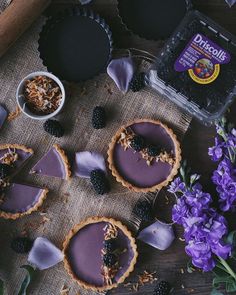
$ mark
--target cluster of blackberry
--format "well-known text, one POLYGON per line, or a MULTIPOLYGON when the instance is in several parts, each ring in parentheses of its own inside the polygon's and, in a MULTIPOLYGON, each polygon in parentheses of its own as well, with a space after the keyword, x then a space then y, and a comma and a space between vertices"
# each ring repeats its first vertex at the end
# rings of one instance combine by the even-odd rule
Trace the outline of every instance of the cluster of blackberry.
POLYGON ((97 170, 93 170, 90 175, 90 180, 92 184, 94 189, 98 194, 102 195, 109 192, 110 188, 109 182, 106 176, 105 172, 99 169, 95 169, 97 170))
MULTIPOLYGON (((173 87, 177 92, 185 96, 189 101, 194 103, 201 109, 203 109, 210 113, 214 113, 220 109, 224 105, 226 97, 230 94, 236 83, 236 60, 235 55, 231 52, 231 59, 230 63, 221 65, 221 70, 219 75, 214 82, 205 85, 199 84, 192 80, 187 71, 185 72, 177 72, 174 68, 174 64, 188 43, 195 34, 201 33, 214 42, 219 44, 219 37, 206 26, 201 24, 199 19, 194 19, 185 27, 171 40, 169 45, 164 49, 161 55, 161 59, 157 60, 156 67, 158 76, 169 86, 173 87)), ((228 42, 225 46, 229 47, 228 42)), ((221 42, 222 44, 223 38, 221 42)))
POLYGON ((0 163, 0 179, 4 179, 9 176, 10 176, 10 175, 12 171, 12 167, 9 165, 2 163, 0 163))
POLYGON ((114 253, 117 248, 117 243, 116 238, 110 238, 112 239, 106 240, 103 243, 103 247, 106 253, 103 256, 103 262, 105 266, 110 267, 114 266, 117 262, 117 257, 114 253))
POLYGON ((137 152, 139 152, 143 150, 143 149, 147 149, 147 152, 149 156, 154 157, 158 156, 160 154, 161 150, 162 149, 158 146, 150 144, 147 144, 145 140, 142 136, 138 135, 135 135, 131 141, 131 142, 130 146, 137 152))

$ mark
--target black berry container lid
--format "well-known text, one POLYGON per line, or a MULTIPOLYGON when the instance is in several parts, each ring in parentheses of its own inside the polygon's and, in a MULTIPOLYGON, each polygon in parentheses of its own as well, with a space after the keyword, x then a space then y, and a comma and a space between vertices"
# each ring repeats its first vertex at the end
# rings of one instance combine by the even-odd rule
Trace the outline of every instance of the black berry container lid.
POLYGON ((192 9, 192 5, 191 0, 118 0, 118 11, 121 21, 125 25, 126 29, 135 34, 139 36, 148 40, 156 40, 165 39, 169 37, 175 30, 182 20, 188 11, 192 9))
POLYGON ((110 60, 113 46, 112 34, 109 27, 106 23, 104 19, 92 11, 78 6, 74 6, 64 10, 49 18, 41 31, 39 41, 39 48, 40 56, 47 69, 61 79, 71 82, 78 82, 90 79, 106 70, 107 65, 110 60))
POLYGON ((205 124, 210 124, 221 117, 232 102, 236 94, 236 37, 225 30, 213 21, 198 11, 193 11, 188 13, 173 35, 165 44, 148 74, 148 83, 155 89, 166 96, 187 111, 199 119, 205 124))

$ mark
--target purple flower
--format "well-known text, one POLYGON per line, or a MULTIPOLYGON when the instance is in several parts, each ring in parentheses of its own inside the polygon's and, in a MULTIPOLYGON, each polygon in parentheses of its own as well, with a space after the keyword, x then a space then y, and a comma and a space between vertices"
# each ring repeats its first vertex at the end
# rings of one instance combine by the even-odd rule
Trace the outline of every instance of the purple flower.
MULTIPOLYGON (((227 223, 224 217, 218 213, 215 209, 211 208, 212 199, 211 195, 202 191, 202 186, 197 182, 198 178, 194 175, 192 175, 189 180, 194 179, 192 186, 188 187, 178 178, 174 181, 173 181, 169 190, 174 193, 178 192, 180 196, 177 201, 172 210, 172 215, 173 221, 183 226, 184 230, 184 236, 186 243, 186 252, 192 259, 192 263, 197 267, 203 269, 203 271, 210 271, 216 266, 216 255, 224 259, 228 258, 231 253, 231 245, 226 244, 222 241, 228 231, 227 227, 227 223)), ((222 162, 221 167, 229 169, 227 162, 222 162)), ((220 182, 225 181, 220 173, 218 176, 220 182)), ((231 187, 232 192, 235 191, 231 187)))
POLYGON ((168 191, 175 194, 175 193, 179 193, 179 192, 183 193, 186 189, 186 186, 184 182, 181 182, 183 181, 179 178, 181 177, 178 177, 174 180, 173 180, 168 189, 168 191))
POLYGON ((223 149, 222 149, 224 145, 219 139, 217 136, 215 139, 215 146, 209 148, 208 151, 208 155, 210 155, 212 160, 213 161, 217 162, 218 161, 222 158, 223 154, 223 149))
POLYGON ((191 240, 185 248, 187 254, 192 257, 192 261, 193 265, 199 268, 203 269, 204 272, 206 272, 210 271, 215 267, 216 263, 213 257, 210 246, 206 243, 200 241, 198 242, 194 241, 196 240, 191 240))
POLYGON ((216 184, 216 189, 219 195, 220 201, 219 199, 220 204, 220 207, 222 211, 234 210, 236 205, 236 170, 233 164, 227 159, 225 159, 220 162, 216 171, 214 171, 212 178, 213 183, 216 184))

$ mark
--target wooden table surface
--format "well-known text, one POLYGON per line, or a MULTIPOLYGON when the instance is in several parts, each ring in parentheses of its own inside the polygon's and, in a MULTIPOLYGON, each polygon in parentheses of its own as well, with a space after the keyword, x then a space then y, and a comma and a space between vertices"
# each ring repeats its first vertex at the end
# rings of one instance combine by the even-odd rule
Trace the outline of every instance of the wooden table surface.
MULTIPOLYGON (((145 270, 152 271, 156 271, 159 278, 169 281, 174 287, 173 294, 178 295, 192 294, 195 295, 209 295, 212 289, 212 278, 211 274, 203 274, 197 271, 189 275, 186 271, 186 265, 189 260, 184 251, 184 243, 178 239, 181 235, 181 229, 176 228, 177 238, 171 247, 166 251, 159 251, 149 246, 142 243, 138 243, 139 251, 139 260, 135 271, 130 278, 130 281, 137 282, 137 274, 141 273, 145 270)), ((213 128, 205 127, 195 120, 193 120, 182 144, 184 156, 188 161, 194 171, 202 175, 202 183, 206 190, 214 194, 214 188, 210 183, 211 174, 214 168, 214 164, 210 160, 207 154, 208 147, 212 145, 215 133, 213 128)), ((116 4, 116 0, 94 0, 91 6, 94 10, 98 12, 106 19, 112 30, 116 48, 128 48, 133 47, 151 52, 156 55, 164 42, 147 41, 131 34, 125 30, 121 23, 117 13, 116 4)), ((195 8, 201 11, 227 29, 227 30, 236 35, 236 6, 230 9, 227 5, 224 0, 195 0, 194 3, 195 8)), ((47 14, 51 14, 56 10, 76 1, 70 0, 54 0, 52 4, 47 11, 47 14)), ((122 286, 115 290, 108 293, 123 295, 133 294, 129 287, 122 286)), ((154 285, 148 285, 140 288, 136 294, 153 294, 154 285)), ((236 103, 231 108, 231 112, 228 115, 231 121, 236 124, 236 103)), ((173 9, 176 2, 173 0, 173 9)), ((229 219, 233 219, 231 215, 229 219)))

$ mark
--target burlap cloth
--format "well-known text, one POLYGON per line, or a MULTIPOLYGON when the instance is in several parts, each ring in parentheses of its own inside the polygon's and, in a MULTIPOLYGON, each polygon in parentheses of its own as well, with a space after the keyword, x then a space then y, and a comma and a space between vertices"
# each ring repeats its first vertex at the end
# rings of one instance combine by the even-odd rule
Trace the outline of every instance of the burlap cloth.
MULTIPOLYGON (((108 145, 112 136, 122 124, 135 118, 149 118, 160 119, 174 129, 180 138, 189 127, 190 117, 181 113, 178 108, 167 100, 148 89, 136 94, 130 92, 125 95, 118 91, 114 84, 105 73, 82 85, 70 85, 70 92, 67 96, 65 110, 58 116, 66 130, 66 135, 61 139, 56 139, 46 134, 42 129, 43 122, 31 120, 22 114, 14 120, 6 123, 0 131, 0 143, 14 143, 23 144, 34 149, 35 155, 27 164, 20 174, 16 176, 16 181, 47 187, 51 190, 40 212, 35 213, 28 217, 15 221, 0 220, 0 276, 6 283, 6 294, 15 295, 25 275, 24 270, 19 269, 20 266, 27 263, 27 256, 15 255, 9 247, 12 237, 22 234, 26 234, 33 238, 43 235, 52 240, 57 246, 61 248, 65 236, 72 227, 86 217, 94 215, 110 216, 121 220, 133 229, 137 228, 138 222, 134 218, 132 212, 134 205, 142 195, 130 192, 117 183, 110 177, 112 189, 109 194, 101 197, 96 195, 87 180, 74 178, 70 181, 65 181, 32 175, 28 174, 29 168, 55 143, 60 144, 68 153, 71 158, 76 151, 92 150, 101 152, 106 156, 108 145), (95 130, 91 128, 91 111, 97 105, 101 105, 106 108, 108 116, 108 127, 102 130, 95 130)), ((45 69, 38 55, 37 46, 38 33, 41 29, 42 19, 29 30, 17 42, 0 61, 0 103, 6 106, 10 112, 16 110, 15 92, 18 84, 22 78, 31 72, 45 69)), ((29 294, 52 295, 60 294, 60 290, 64 284, 70 287, 70 294, 92 294, 92 292, 81 291, 77 285, 71 281, 61 264, 46 271, 39 272, 29 294)), ((143 62, 142 67, 148 67, 147 63, 143 62)))

